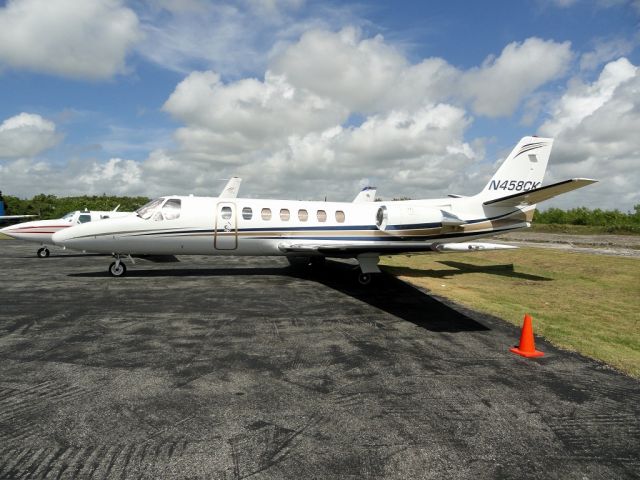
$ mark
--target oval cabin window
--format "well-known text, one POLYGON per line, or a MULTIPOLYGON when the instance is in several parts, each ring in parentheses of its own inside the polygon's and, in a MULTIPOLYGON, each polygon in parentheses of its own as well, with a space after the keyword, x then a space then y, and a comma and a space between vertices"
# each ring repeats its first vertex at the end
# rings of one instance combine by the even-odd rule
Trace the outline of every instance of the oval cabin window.
POLYGON ((306 222, 308 219, 308 211, 305 209, 301 209, 298 211, 298 215, 299 221, 304 222, 306 222))
POLYGON ((271 219, 272 213, 271 215, 271 210, 268 208, 263 208, 261 212, 262 219, 266 221, 271 219))
POLYGON ((339 223, 344 223, 345 221, 345 215, 344 211, 336 211, 335 214, 336 221, 339 223))
POLYGON ((288 221, 290 218, 290 211, 287 209, 281 209, 280 212, 280 219, 283 221, 288 221))
POLYGON ((251 220, 252 218, 252 209, 249 207, 244 207, 242 210, 242 216, 244 220, 251 220))
POLYGON ((318 210, 317 213, 317 220, 320 222, 326 222, 327 216, 326 211, 322 210, 318 210))
POLYGON ((226 206, 221 208, 221 214, 222 218, 226 220, 231 219, 232 215, 232 211, 231 207, 226 206))

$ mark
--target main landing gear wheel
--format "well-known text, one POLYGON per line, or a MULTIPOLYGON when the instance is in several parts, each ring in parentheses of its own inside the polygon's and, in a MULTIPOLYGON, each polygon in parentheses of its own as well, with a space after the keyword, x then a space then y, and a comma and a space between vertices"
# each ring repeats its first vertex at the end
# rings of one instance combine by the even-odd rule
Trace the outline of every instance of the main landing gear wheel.
POLYGON ((37 254, 38 257, 40 258, 44 258, 49 257, 50 253, 50 251, 45 247, 38 249, 37 254))
POLYGON ((358 275, 358 280, 361 285, 365 285, 365 286, 370 284, 372 280, 372 274, 366 273, 362 273, 358 275))
POLYGON ((124 276, 126 272, 126 268, 125 264, 119 261, 114 261, 109 267, 109 272, 111 276, 116 277, 120 277, 124 276))

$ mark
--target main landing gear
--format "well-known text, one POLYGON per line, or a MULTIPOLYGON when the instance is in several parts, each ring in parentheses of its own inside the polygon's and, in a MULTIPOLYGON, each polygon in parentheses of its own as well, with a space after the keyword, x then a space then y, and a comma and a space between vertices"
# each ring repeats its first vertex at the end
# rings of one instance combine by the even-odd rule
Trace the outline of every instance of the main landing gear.
POLYGON ((123 277, 126 273, 126 266, 121 260, 119 255, 115 255, 116 260, 110 264, 108 271, 111 276, 116 277, 123 277))
POLYGON ((40 258, 45 258, 49 257, 50 253, 49 249, 45 247, 43 247, 39 249, 38 248, 37 255, 40 258))
POLYGON ((378 266, 379 256, 375 254, 362 254, 357 257, 361 272, 358 277, 358 281, 361 285, 366 286, 370 285, 373 279, 373 274, 376 273, 381 273, 381 272, 378 266))

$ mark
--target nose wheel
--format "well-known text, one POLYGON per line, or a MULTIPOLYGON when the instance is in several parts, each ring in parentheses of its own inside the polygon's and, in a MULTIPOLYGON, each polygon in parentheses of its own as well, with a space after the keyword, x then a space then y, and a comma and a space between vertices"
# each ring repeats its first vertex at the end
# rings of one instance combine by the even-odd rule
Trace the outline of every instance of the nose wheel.
POLYGON ((50 252, 47 247, 43 247, 39 249, 38 248, 37 255, 40 258, 44 258, 49 257, 50 253, 50 252))
POLYGON ((110 275, 114 277, 121 277, 125 275, 126 273, 126 268, 125 264, 121 262, 119 258, 117 260, 112 263, 110 265, 108 270, 110 275))
POLYGON ((371 284, 372 278, 372 274, 366 273, 360 273, 358 277, 358 282, 362 285, 366 285, 364 286, 371 284))

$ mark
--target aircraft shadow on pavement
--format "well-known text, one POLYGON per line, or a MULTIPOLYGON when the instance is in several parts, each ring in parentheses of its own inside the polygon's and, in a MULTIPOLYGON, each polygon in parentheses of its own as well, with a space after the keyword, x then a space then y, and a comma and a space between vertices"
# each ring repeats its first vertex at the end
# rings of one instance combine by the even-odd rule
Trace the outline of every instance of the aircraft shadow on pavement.
POLYGON ((451 261, 440 261, 436 262, 454 269, 418 269, 407 267, 393 267, 389 266, 385 267, 385 271, 399 275, 410 277, 450 278, 457 275, 473 273, 483 273, 533 281, 549 281, 553 280, 550 278, 514 271, 514 264, 489 265, 476 265, 467 263, 451 261))
POLYGON ((429 331, 444 332, 485 331, 489 328, 434 298, 423 291, 394 277, 386 272, 375 276, 374 282, 367 286, 362 286, 357 281, 358 267, 341 262, 327 261, 323 269, 300 271, 293 270, 291 275, 317 281, 331 288, 429 331))
MULTIPOLYGON (((360 285, 357 280, 359 270, 357 266, 343 262, 328 260, 322 268, 271 267, 175 268, 144 269, 144 267, 131 267, 127 272, 127 277, 139 278, 172 277, 275 276, 287 276, 319 283, 429 331, 446 332, 485 331, 487 327, 432 297, 423 291, 404 282, 387 273, 376 275, 374 281, 368 286, 360 285)), ((93 272, 69 274, 70 277, 87 278, 108 277, 107 271, 93 272)))

